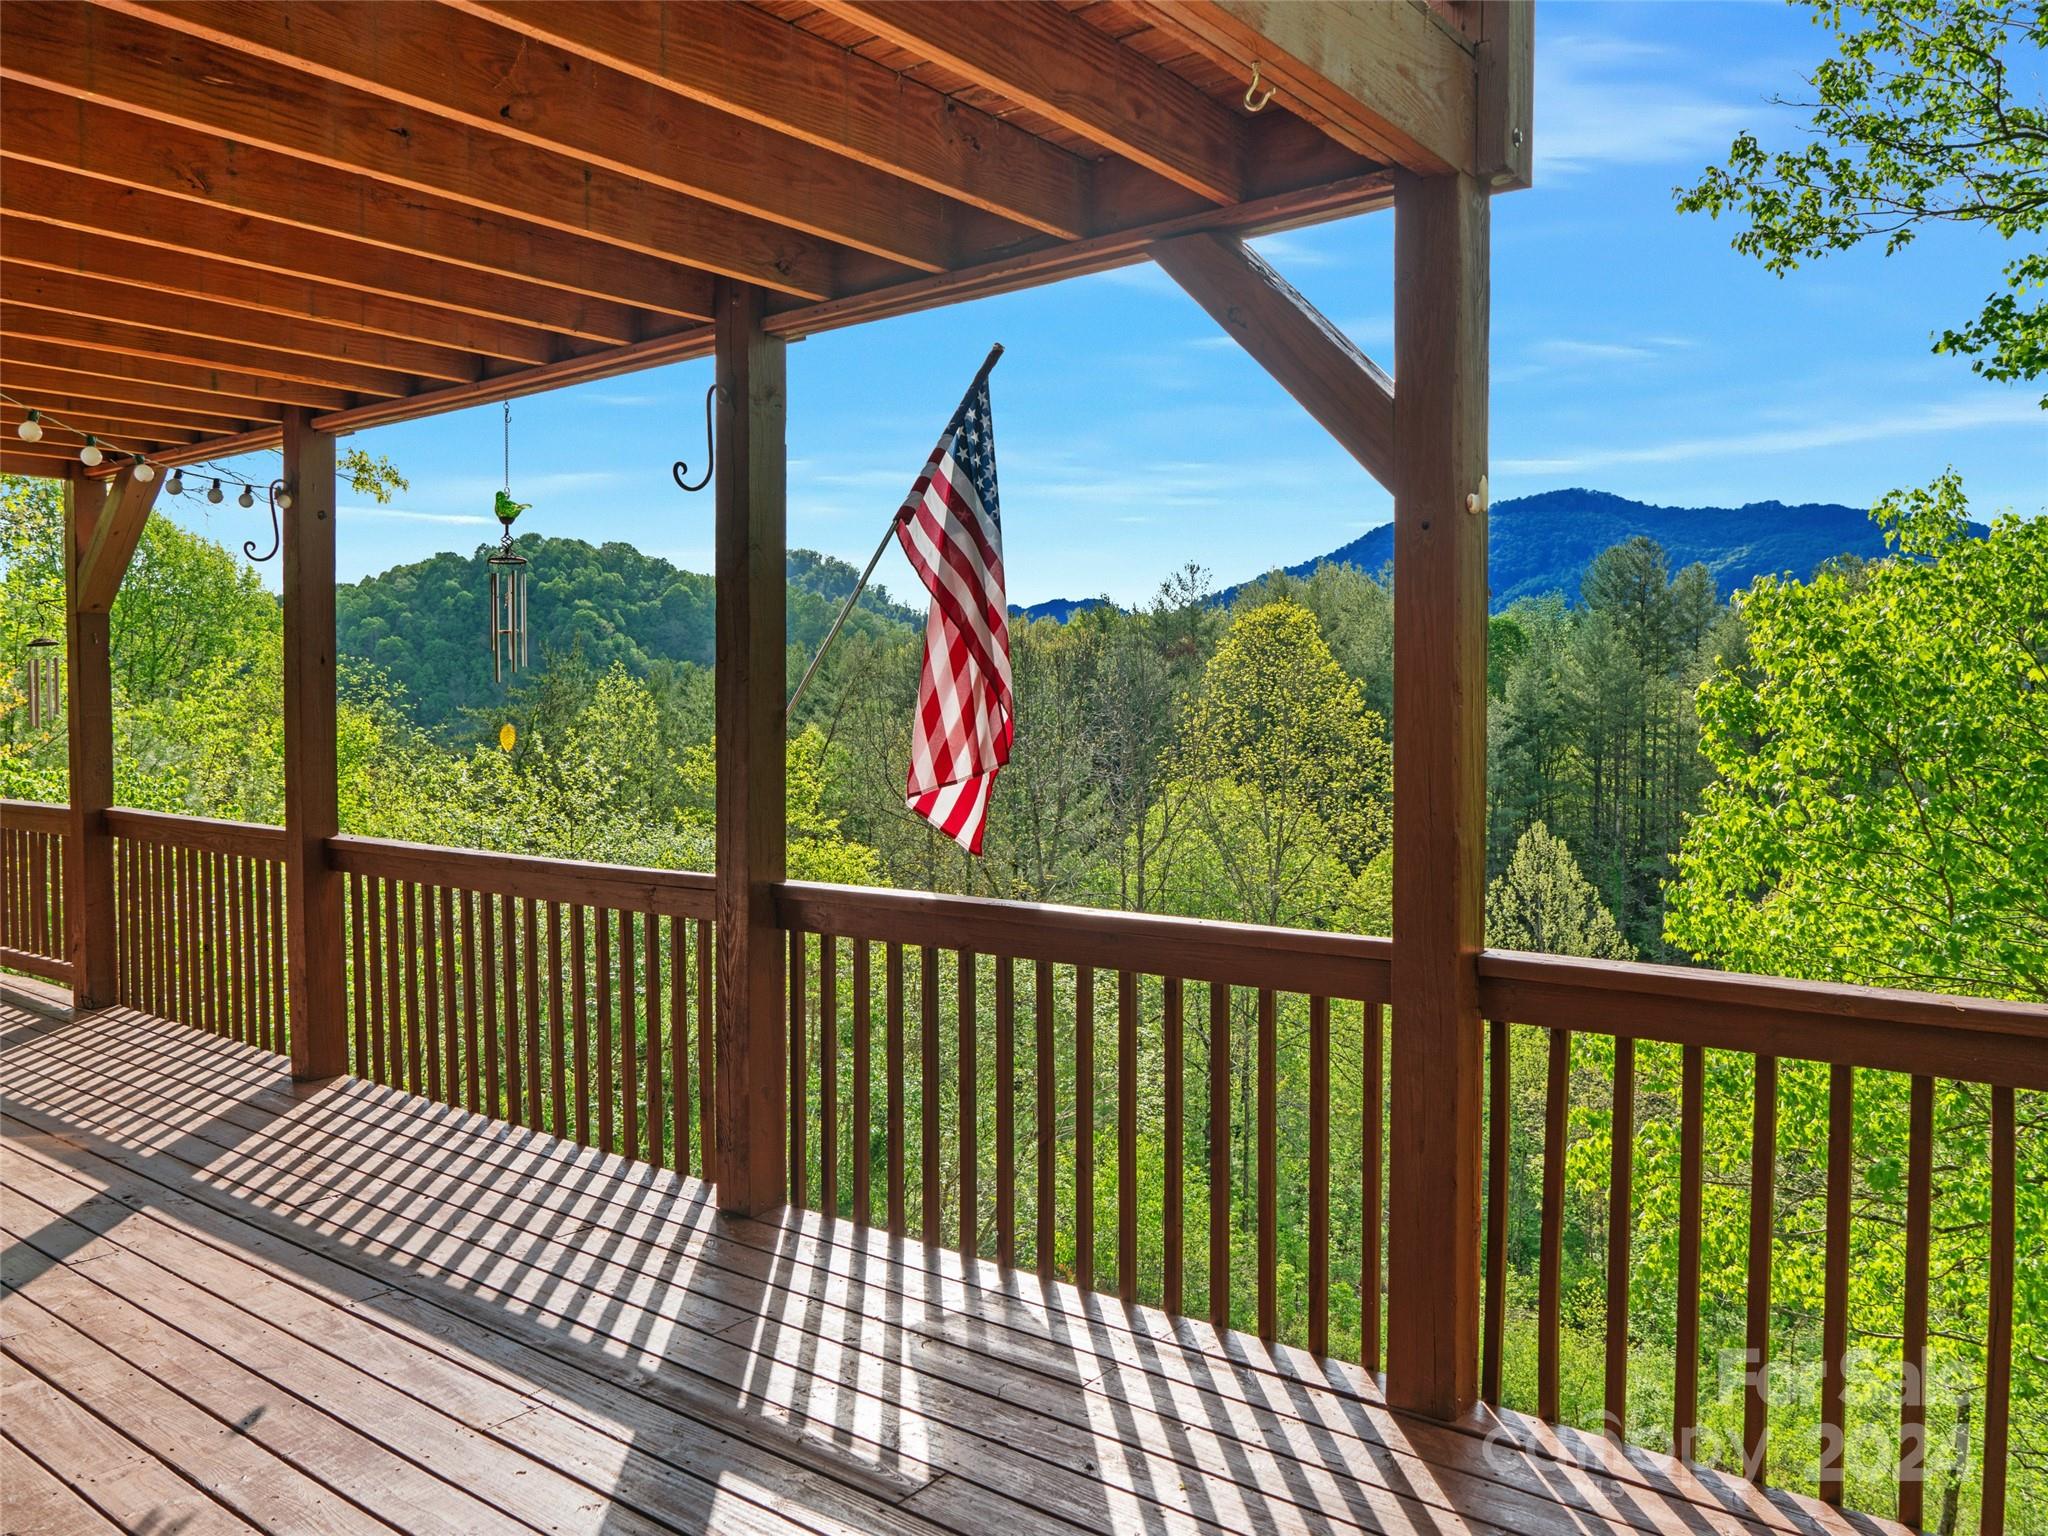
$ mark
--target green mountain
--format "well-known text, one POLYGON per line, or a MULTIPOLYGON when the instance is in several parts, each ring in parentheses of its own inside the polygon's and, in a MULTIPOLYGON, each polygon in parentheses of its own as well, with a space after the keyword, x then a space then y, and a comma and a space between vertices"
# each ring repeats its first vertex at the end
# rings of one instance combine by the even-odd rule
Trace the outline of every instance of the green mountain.
MULTIPOLYGON (((515 541, 529 563, 528 609, 529 651, 536 668, 546 657, 580 651, 600 671, 619 661, 642 676, 665 664, 711 665, 714 654, 714 580, 623 544, 529 535, 515 541)), ((372 663, 405 689, 415 720, 430 729, 452 723, 501 696, 492 678, 487 637, 489 583, 485 557, 493 546, 480 546, 468 556, 445 552, 338 588, 337 623, 340 654, 372 663)), ((844 562, 804 549, 789 553, 788 631, 791 645, 814 650, 859 574, 844 562)), ((854 631, 895 631, 922 623, 922 614, 895 603, 871 585, 848 624, 854 631)))

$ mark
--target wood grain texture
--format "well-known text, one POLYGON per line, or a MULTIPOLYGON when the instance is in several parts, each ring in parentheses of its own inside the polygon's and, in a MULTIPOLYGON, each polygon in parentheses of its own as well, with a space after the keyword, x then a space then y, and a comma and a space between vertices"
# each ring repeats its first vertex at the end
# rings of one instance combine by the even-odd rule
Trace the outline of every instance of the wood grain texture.
MULTIPOLYGON (((67 928, 62 953, 68 965, 74 1008, 89 1009, 113 1002, 116 972, 110 938, 114 893, 113 842, 104 817, 114 792, 110 590, 103 605, 93 606, 91 561, 99 551, 102 571, 111 564, 113 548, 125 545, 118 566, 124 572, 141 524, 130 516, 138 507, 146 517, 149 486, 136 485, 130 473, 125 496, 76 477, 63 481, 66 687, 65 704, 69 804, 63 841, 62 902, 67 928), (116 533, 110 528, 117 518, 134 525, 116 533)), ((44 954, 55 950, 54 936, 43 930, 35 947, 44 954)), ((30 907, 40 916, 48 909, 40 900, 30 907)))
POLYGON ((1489 261, 1487 192, 1466 176, 1397 177, 1395 327, 1400 370, 1396 441, 1394 774, 1404 787, 1394 806, 1394 947, 1388 1392, 1399 1406, 1450 1420, 1476 1401, 1479 1312, 1481 1029, 1476 959, 1484 939, 1487 575, 1486 478, 1489 261))
POLYGON ((716 520, 717 910, 718 1192, 723 1209, 753 1215, 783 1203, 789 1182, 783 1147, 788 1115, 781 936, 771 892, 784 873, 785 828, 783 720, 786 375, 784 344, 762 332, 763 296, 759 290, 725 282, 718 296, 716 520))

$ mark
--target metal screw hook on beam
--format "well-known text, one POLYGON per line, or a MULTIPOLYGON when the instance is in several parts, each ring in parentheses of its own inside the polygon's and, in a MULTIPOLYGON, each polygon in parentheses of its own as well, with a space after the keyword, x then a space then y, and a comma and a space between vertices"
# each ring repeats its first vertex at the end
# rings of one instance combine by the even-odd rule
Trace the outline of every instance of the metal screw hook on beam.
POLYGON ((701 477, 692 483, 685 478, 688 473, 687 460, 676 460, 672 466, 672 478, 681 490, 691 493, 699 492, 709 484, 715 468, 715 441, 713 429, 713 403, 719 387, 715 383, 707 388, 705 396, 705 433, 707 446, 705 468, 701 477))
POLYGON ((270 550, 262 554, 258 554, 253 540, 245 541, 243 548, 245 557, 253 563, 265 563, 277 556, 281 547, 281 525, 279 515, 280 506, 289 507, 291 503, 283 481, 279 478, 271 483, 267 491, 268 506, 273 530, 273 542, 270 550))

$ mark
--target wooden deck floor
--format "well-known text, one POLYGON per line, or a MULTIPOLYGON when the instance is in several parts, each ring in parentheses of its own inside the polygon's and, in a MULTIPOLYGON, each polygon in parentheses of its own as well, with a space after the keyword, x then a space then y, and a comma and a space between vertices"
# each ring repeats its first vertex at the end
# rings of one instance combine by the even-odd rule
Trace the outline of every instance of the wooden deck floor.
POLYGON ((1391 1415, 1364 1373, 853 1229, 806 1213, 747 1223, 718 1217, 703 1185, 351 1080, 295 1090, 279 1058, 124 1010, 73 1020, 0 995, 5 1127, 0 1471, 8 1532, 641 1532, 1387 1531, 1750 1533, 1896 1529, 1508 1415, 1450 1428, 1391 1415))

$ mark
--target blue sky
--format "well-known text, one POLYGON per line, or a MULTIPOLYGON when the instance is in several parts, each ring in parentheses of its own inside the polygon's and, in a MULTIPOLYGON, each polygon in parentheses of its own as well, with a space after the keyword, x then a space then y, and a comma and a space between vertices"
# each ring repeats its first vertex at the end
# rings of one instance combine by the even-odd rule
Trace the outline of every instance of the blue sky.
MULTIPOLYGON (((1745 127, 1782 139, 1791 123, 1767 98, 1794 95, 1826 43, 1803 9, 1766 4, 1605 4, 1545 0, 1537 30, 1536 187, 1493 202, 1492 488, 1495 499, 1579 484, 1668 505, 1827 501, 1867 505, 1886 490, 1960 468, 1978 514, 2048 504, 2048 439, 2037 391, 1988 385, 1956 359, 1931 355, 1930 335, 1974 314, 2014 251, 1979 230, 1935 231, 1898 256, 1851 252, 1779 280, 1729 249, 1730 227, 1673 212, 1671 195, 1745 127)), ((790 349, 790 542, 863 562, 991 340, 1008 346, 993 380, 1012 601, 1105 593, 1133 602, 1191 558, 1227 583, 1331 549, 1392 515, 1388 497, 1159 270, 1148 265, 804 340, 790 349)), ((521 530, 629 543, 699 571, 711 568, 711 496, 682 496, 667 477, 673 458, 701 459, 707 362, 698 361, 513 403, 513 492, 533 505, 521 530)), ((338 557, 343 580, 490 538, 489 501, 500 480, 501 408, 496 405, 363 434, 351 443, 391 456, 412 482, 388 509, 342 500, 338 557)), ((1261 243, 1267 257, 1367 351, 1391 369, 1391 213, 1286 234, 1261 243)), ((172 514, 237 546, 264 515, 187 499, 172 514)), ((915 581, 893 550, 877 578, 903 596, 915 581)), ((255 458, 235 467, 253 478, 272 472, 255 458)))

